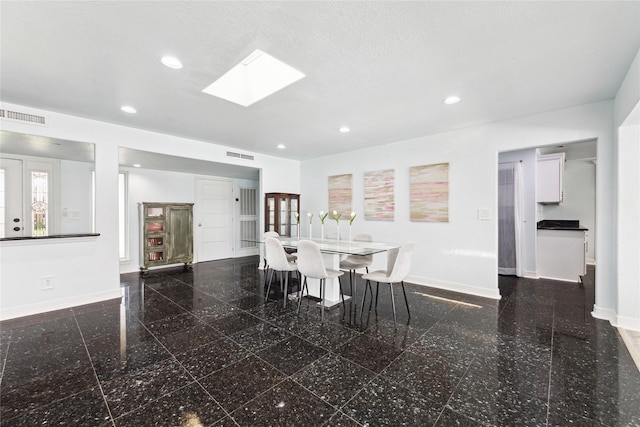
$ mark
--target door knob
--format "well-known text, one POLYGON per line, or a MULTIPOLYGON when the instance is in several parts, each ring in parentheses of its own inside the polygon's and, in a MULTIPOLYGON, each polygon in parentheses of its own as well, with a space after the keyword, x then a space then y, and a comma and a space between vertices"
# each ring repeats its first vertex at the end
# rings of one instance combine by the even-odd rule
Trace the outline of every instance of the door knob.
POLYGON ((15 231, 17 232, 21 230, 21 227, 15 227, 14 226, 13 231, 15 231))
POLYGON ((16 223, 20 222, 20 219, 19 218, 15 218, 14 217, 13 222, 16 223))

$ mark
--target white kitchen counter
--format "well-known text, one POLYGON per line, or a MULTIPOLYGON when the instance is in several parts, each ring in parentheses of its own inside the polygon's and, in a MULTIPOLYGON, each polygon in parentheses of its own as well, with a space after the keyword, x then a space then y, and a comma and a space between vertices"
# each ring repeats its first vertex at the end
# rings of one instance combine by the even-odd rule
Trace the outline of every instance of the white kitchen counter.
POLYGON ((569 229, 537 229, 537 272, 539 277, 574 282, 581 282, 581 276, 586 275, 586 231, 578 229, 573 230, 569 229))

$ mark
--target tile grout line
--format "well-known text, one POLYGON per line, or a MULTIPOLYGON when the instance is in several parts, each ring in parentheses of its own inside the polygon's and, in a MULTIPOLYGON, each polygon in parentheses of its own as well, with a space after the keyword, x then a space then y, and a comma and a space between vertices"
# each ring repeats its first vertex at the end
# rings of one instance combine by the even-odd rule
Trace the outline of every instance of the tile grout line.
MULTIPOLYGON (((198 384, 199 387, 203 389, 206 394, 220 407, 224 413, 228 417, 237 425, 235 421, 228 411, 216 400, 200 382, 180 361, 173 352, 169 350, 159 338, 144 323, 140 322, 143 328, 154 337, 154 338, 167 352, 176 363, 192 378, 194 383, 198 384)), ((144 407, 156 402, 162 398, 189 386, 189 384, 160 396, 156 399, 141 406, 129 412, 130 413, 135 411, 142 407, 144 407)), ((217 340, 213 340, 208 343, 203 344, 191 350, 193 350, 202 347, 217 340)), ((203 378, 213 374, 218 371, 225 368, 223 367, 202 377, 203 378)), ((246 356, 230 364, 230 366, 244 359, 249 356, 246 356)), ((221 338, 230 339, 224 332, 221 338)), ((175 304, 177 304, 171 299, 161 294, 164 297, 175 304)), ((225 418, 222 416, 220 420, 216 420, 216 422, 225 418)), ((213 330, 218 331, 209 325, 213 330)), ((200 320, 197 316, 193 315, 195 317, 200 320)))
POLYGON ((551 398, 552 376, 553 366, 554 344, 555 317, 555 301, 554 306, 552 318, 551 337, 551 343, 550 364, 548 378, 547 404, 547 410, 546 425, 549 426, 549 421, 551 409, 551 398))
POLYGON ((111 424, 115 427, 115 421, 107 400, 99 378, 89 351, 86 342, 84 335, 80 326, 77 319, 75 311, 73 314, 74 323, 75 322, 81 337, 83 345, 90 363, 99 389, 108 412, 111 424))

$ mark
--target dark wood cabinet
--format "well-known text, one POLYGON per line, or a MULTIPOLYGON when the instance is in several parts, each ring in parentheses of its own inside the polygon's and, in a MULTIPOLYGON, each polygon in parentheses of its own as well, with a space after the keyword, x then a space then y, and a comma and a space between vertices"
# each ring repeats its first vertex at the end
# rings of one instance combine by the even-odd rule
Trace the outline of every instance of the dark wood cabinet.
POLYGON ((265 193, 265 231, 274 231, 283 236, 297 236, 297 223, 294 213, 300 214, 300 198, 299 194, 281 193, 265 193))

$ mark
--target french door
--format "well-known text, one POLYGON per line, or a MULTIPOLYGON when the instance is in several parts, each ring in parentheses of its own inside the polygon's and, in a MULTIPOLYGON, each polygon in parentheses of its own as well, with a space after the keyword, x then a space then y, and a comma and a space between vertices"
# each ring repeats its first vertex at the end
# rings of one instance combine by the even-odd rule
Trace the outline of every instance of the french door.
POLYGON ((20 160, 0 158, 0 209, 0 237, 22 237, 24 235, 25 220, 24 222, 23 183, 23 162, 20 160))

